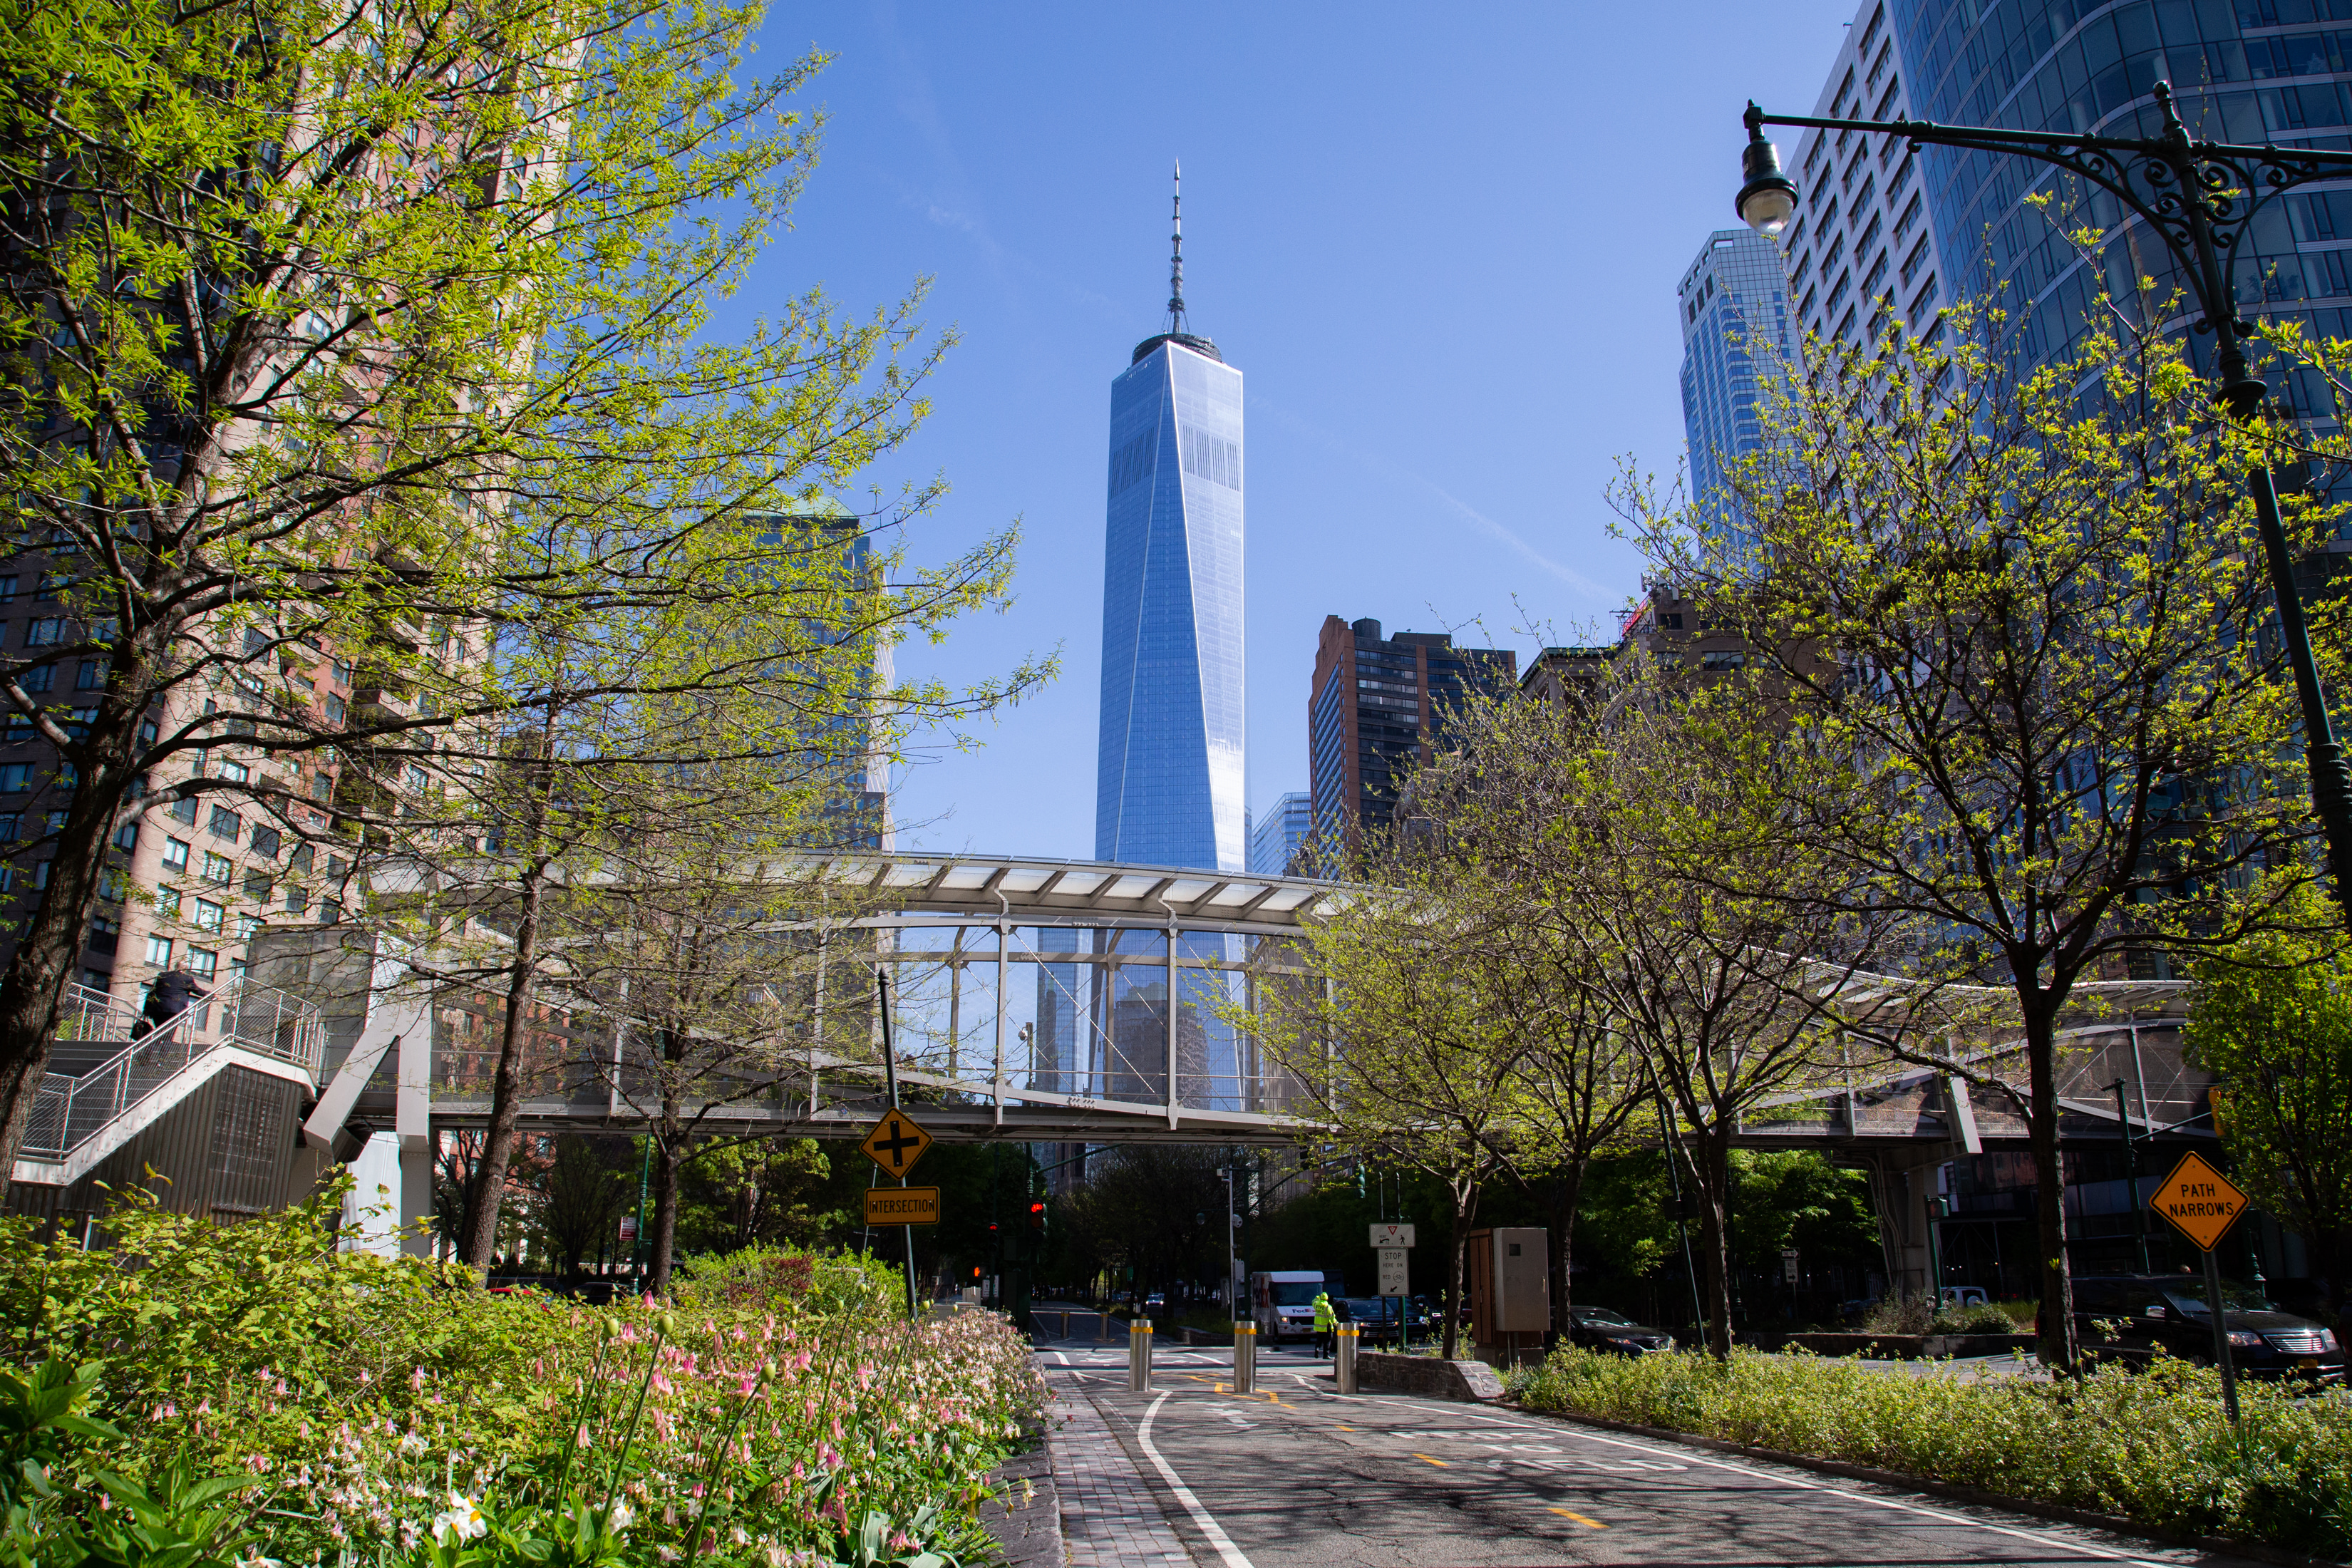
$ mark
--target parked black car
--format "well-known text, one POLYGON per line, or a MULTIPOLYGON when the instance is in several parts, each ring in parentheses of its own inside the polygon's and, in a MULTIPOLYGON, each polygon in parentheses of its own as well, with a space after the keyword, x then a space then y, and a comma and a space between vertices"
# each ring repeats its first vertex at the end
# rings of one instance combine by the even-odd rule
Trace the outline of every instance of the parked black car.
MULTIPOLYGON (((2213 1328, 2202 1278, 2185 1275, 2086 1277, 2074 1282, 2078 1331, 2085 1348, 2135 1358, 2158 1352, 2209 1365, 2214 1361, 2213 1328)), ((2234 1364, 2243 1375, 2311 1378, 2329 1384, 2344 1381, 2346 1355, 2330 1329, 2310 1320, 2281 1311, 2252 1288, 2227 1282, 2223 1287, 2224 1322, 2234 1364)))
POLYGON ((1669 1351, 1675 1346, 1672 1336, 1664 1331, 1641 1325, 1609 1309, 1593 1306, 1571 1306, 1569 1336, 1571 1343, 1607 1353, 1640 1355, 1669 1351))
POLYGON ((1355 1323, 1359 1328, 1359 1346, 1365 1349, 1382 1348, 1399 1342, 1401 1330, 1407 1326, 1406 1303, 1402 1298, 1334 1298, 1332 1301, 1338 1321, 1355 1323))

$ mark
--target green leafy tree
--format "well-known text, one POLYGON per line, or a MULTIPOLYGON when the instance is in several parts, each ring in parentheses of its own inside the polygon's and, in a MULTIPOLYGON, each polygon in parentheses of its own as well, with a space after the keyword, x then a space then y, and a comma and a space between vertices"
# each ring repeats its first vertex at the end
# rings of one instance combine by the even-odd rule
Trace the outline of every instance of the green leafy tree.
MULTIPOLYGON (((1739 634, 1798 749, 1843 771, 1834 791, 1799 773, 1771 804, 1792 857, 1845 868, 1843 877, 1780 891, 1786 901, 1899 918, 1922 949, 1906 965, 1925 989, 1961 982, 1992 987, 2023 1047, 2014 1074, 1972 1059, 1969 1027, 1885 1043, 2017 1100, 2037 1172, 2043 1359, 2063 1368, 2076 1362, 2059 1147, 2060 1021, 2087 983, 2126 976, 2158 952, 2190 957, 2299 918, 2287 897, 2307 870, 2313 822, 2299 770, 2278 766, 2296 731, 2294 690, 2263 626, 2269 607, 2262 550, 2242 479, 2262 435, 2229 424, 2179 343, 2110 315, 2066 359, 2027 372, 2001 314, 1953 311, 1927 342, 1892 335, 1868 351, 1822 348, 1773 405, 1766 447, 1735 468, 1727 512, 1691 511, 1630 483, 1621 499, 1657 570, 1698 602, 1701 621, 1739 634)), ((2313 610, 2329 681, 2340 685, 2344 604, 2313 610)), ((2315 545, 2325 508, 2294 501, 2289 522, 2299 547, 2315 545)))
POLYGON ((1491 973, 1483 963, 1475 901, 1461 900, 1458 867, 1392 856, 1373 864, 1381 892, 1359 896, 1293 945, 1264 944, 1255 1014, 1235 1023, 1256 1031, 1267 1054, 1300 1084, 1302 1113, 1323 1125, 1315 1135, 1325 1154, 1423 1174, 1444 1186, 1447 1198, 1444 1355, 1455 1354, 1468 1238, 1486 1184, 1534 1155, 1526 1111, 1525 1065, 1532 1047, 1494 994, 1491 973))
MULTIPOLYGON (((0 109, 0 235, 13 268, 0 305, 0 474, 20 564, 60 595, 41 641, 0 661, 0 694, 52 753, 48 881, 16 906, 20 932, 0 983, 0 1163, 20 1145, 120 816, 143 797, 230 795, 314 839, 384 817, 444 774, 509 759, 513 742, 632 691, 733 690, 773 668, 774 647, 646 641, 647 630, 826 621, 840 584, 762 521, 848 480, 923 415, 919 385, 939 350, 905 302, 854 321, 815 291, 787 300, 730 341, 711 321, 784 219, 816 149, 815 123, 790 101, 823 61, 811 56, 768 78, 734 75, 761 18, 758 6, 508 0, 437 12, 366 0, 270 0, 233 11, 169 0, 96 0, 5 31, 0 64, 24 89, 0 109), (104 668, 103 688, 78 716, 41 700, 56 672, 84 661, 104 668), (321 694, 333 658, 363 668, 348 706, 321 694), (260 762, 240 776, 192 763, 224 748, 260 762)), ((961 609, 1002 597, 1011 535, 907 578, 893 599, 901 633, 928 637, 961 609)), ((518 831, 519 856, 536 862, 545 837, 518 831)))
POLYGON ((839 1216, 813 1205, 831 1173, 831 1162, 813 1139, 800 1138, 719 1143, 686 1160, 681 1178, 680 1245, 697 1252, 725 1252, 753 1245, 804 1245, 839 1216))
POLYGON ((2296 900, 2311 924, 2311 934, 2272 933, 2209 956, 2198 965, 2185 1041, 2192 1060, 2221 1079, 2211 1094, 2217 1123, 2237 1177, 2262 1207, 2305 1238, 2341 1335, 2352 1334, 2352 951, 2326 928, 2328 909, 2318 891, 2306 889, 2296 900))

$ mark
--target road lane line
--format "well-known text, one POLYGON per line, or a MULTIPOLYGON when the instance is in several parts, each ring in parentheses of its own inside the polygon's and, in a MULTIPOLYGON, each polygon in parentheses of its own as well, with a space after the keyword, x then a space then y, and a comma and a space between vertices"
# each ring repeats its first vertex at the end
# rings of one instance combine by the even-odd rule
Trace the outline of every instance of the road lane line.
POLYGON ((1437 1459, 1426 1455, 1415 1452, 1412 1457, 1423 1460, 1426 1463, 1441 1468, 1451 1468, 1449 1462, 1437 1459))
POLYGON ((1240 1552, 1160 1452, 1150 1437, 1151 1426, 1160 1409, 1171 1394, 1164 1390, 1153 1401, 1138 1426, 1138 1443, 1172 1492, 1215 1550, 1226 1568, 1255 1568, 1249 1559, 1240 1552))
MULTIPOLYGON (((2045 1547, 2106 1561, 2124 1563, 2131 1568, 2168 1568, 2162 1564, 2095 1546, 1985 1521, 1924 1506, 1874 1497, 1800 1479, 1771 1474, 1749 1466, 1703 1458, 1704 1450, 1677 1451, 1598 1434, 1563 1421, 1582 1439, 1724 1470, 1792 1489, 1816 1491, 1852 1501, 1909 1513, 1943 1522, 1990 1531, 2045 1547)), ((1500 1426, 1520 1426, 1527 1420, 1490 1416, 1456 1408, 1445 1414, 1500 1426)), ((1430 1404, 1394 1396, 1359 1396, 1354 1401, 1433 1407, 1430 1404)))
POLYGON ((1573 1510, 1558 1507, 1549 1507, 1548 1510, 1565 1517, 1583 1525, 1595 1529, 1604 1529, 1608 1527, 1602 1522, 1573 1510))

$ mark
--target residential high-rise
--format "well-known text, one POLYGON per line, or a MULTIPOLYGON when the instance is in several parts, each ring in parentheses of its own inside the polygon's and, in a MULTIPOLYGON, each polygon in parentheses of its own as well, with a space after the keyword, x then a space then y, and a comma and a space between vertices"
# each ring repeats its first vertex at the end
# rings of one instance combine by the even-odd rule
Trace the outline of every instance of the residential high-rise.
POLYGON ((1096 844, 1097 859, 1241 871, 1245 860, 1244 630, 1243 621, 1244 437, 1243 377, 1209 340, 1188 332, 1182 290, 1180 194, 1167 330, 1141 342, 1112 385, 1096 844))
POLYGON ((1681 387, 1689 457, 1690 494, 1710 513, 1722 503, 1726 470, 1737 458, 1756 449, 1762 439, 1758 412, 1767 381, 1799 365, 1799 345, 1781 249, 1776 240, 1744 228, 1715 231, 1687 270, 1676 290, 1685 347, 1681 387))
MULTIPOLYGON (((1926 333, 1936 310, 1955 296, 1955 269, 1945 265, 1939 250, 1958 231, 1932 218, 1928 208, 1937 199, 1921 177, 1920 160, 1900 138, 1867 138, 1849 132, 1808 132, 1799 142, 1791 171, 1804 198, 1780 246, 1788 258, 1789 289, 1801 332, 1859 347, 1879 330, 1885 317, 1876 307, 1881 300, 1914 331, 1926 333)), ((1905 84, 1918 76, 1907 60, 1908 35, 1919 8, 1910 0, 1864 0, 1811 111, 1823 118, 1893 119, 1926 102, 1905 84)), ((1953 254, 1974 253, 1982 242, 1978 232, 1953 254)), ((2027 9, 2052 10, 2052 0, 2028 0, 2027 9)), ((2042 237, 2059 245, 2055 231, 2045 226, 2042 237)), ((1995 7, 2009 18, 2019 6, 1995 7)), ((2072 11, 2092 7, 2059 0, 2072 11)))
POLYGON ((1454 647, 1449 634, 1404 632, 1384 639, 1381 622, 1368 618, 1348 623, 1329 615, 1320 630, 1309 709, 1309 745, 1314 840, 1331 850, 1359 847, 1366 832, 1383 832, 1391 824, 1397 794, 1412 766, 1430 758, 1446 726, 1448 710, 1475 692, 1504 696, 1517 686, 1517 654, 1510 650, 1454 647))
POLYGON ((1285 875, 1295 854, 1311 834, 1312 795, 1306 792, 1291 792, 1281 795, 1263 818, 1255 823, 1251 836, 1247 869, 1255 875, 1285 875))

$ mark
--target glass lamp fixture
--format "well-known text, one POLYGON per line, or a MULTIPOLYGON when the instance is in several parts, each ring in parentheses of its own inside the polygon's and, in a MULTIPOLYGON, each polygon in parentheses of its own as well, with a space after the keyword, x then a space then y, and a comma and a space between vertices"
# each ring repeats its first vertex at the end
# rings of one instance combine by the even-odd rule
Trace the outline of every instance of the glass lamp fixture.
POLYGON ((1799 189, 1781 171, 1776 146, 1763 135, 1760 109, 1751 101, 1746 113, 1751 139, 1742 152, 1743 184, 1735 201, 1738 216, 1759 234, 1778 239, 1799 202, 1799 189))

